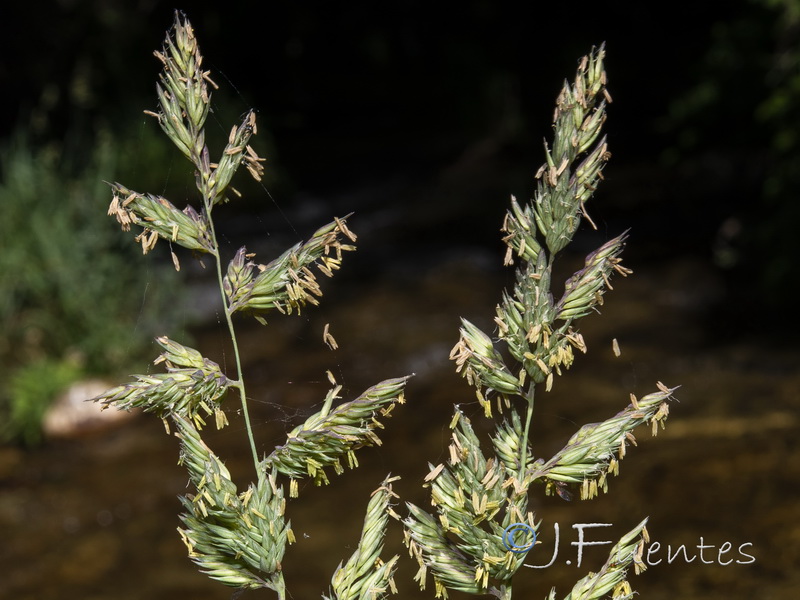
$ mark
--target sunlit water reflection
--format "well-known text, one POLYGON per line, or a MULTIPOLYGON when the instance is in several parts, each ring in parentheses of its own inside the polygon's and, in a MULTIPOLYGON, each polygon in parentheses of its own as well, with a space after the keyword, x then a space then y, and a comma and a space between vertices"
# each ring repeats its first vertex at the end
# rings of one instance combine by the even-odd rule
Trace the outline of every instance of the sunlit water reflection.
MULTIPOLYGON (((641 395, 655 390, 656 381, 681 386, 666 430, 656 437, 641 429, 607 495, 588 503, 534 495, 532 505, 543 522, 539 546, 529 554, 528 564, 546 565, 554 553, 554 524, 560 525, 560 549, 552 567, 521 571, 515 586, 515 598, 543 598, 555 585, 561 598, 576 580, 605 560, 603 547, 584 547, 581 567, 577 567, 575 523, 608 523, 612 526, 586 532, 598 541, 615 539, 649 514, 651 538, 662 547, 651 559, 662 560, 632 582, 643 598, 794 598, 799 587, 800 533, 797 511, 800 452, 797 447, 798 355, 753 344, 716 344, 701 322, 714 296, 713 274, 697 262, 645 266, 627 280, 617 280, 600 316, 589 317, 582 329, 590 349, 552 391, 537 398, 533 448, 542 457, 556 451, 580 425, 608 417, 626 405, 629 392, 641 395), (755 562, 740 565, 742 543, 755 562), (621 357, 613 356, 611 339, 619 339, 621 357)), ((404 476, 394 487, 403 499, 426 505, 420 486, 428 466, 445 459, 452 403, 459 403, 481 431, 488 431, 470 389, 454 372, 447 356, 457 337, 458 316, 464 316, 489 330, 500 289, 511 281, 509 273, 485 267, 486 261, 451 257, 392 278, 327 286, 324 305, 297 318, 274 318, 269 327, 247 326, 241 336, 257 438, 267 452, 323 399, 328 386, 325 371, 330 369, 350 397, 381 379, 415 373, 407 389, 407 401, 388 422, 382 447, 359 452, 360 468, 335 478, 327 489, 305 485, 288 509, 298 540, 284 559, 287 584, 294 598, 320 597, 338 563, 354 549, 369 494, 388 472, 404 476), (321 342, 325 322, 342 348, 332 352, 321 342)), ((179 504, 175 496, 188 492, 185 472, 177 465, 177 444, 154 418, 140 417, 120 428, 85 439, 52 443, 32 452, 0 448, 0 561, 4 566, 0 597, 20 600, 230 598, 232 592, 197 573, 177 535, 179 504)), ((251 474, 244 432, 231 402, 231 427, 206 438, 244 486, 251 474)), ((400 543, 400 528, 394 524, 385 552, 403 555, 397 579, 402 598, 431 598, 432 588, 421 594, 411 580, 416 569, 400 543)), ((198 332, 200 349, 223 364, 232 356, 215 329, 198 332)), ((271 598, 266 591, 245 593, 242 598, 271 598)))

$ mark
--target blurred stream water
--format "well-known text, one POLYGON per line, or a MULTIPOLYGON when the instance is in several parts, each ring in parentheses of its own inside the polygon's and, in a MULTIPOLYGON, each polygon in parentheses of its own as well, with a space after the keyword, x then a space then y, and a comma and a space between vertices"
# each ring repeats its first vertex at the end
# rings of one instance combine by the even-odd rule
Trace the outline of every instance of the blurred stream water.
MULTIPOLYGON (((638 431, 639 448, 631 448, 607 494, 588 503, 534 495, 531 504, 542 522, 541 548, 529 554, 528 564, 547 565, 554 550, 553 524, 559 523, 562 538, 557 561, 546 569, 523 569, 515 585, 515 598, 544 598, 554 585, 562 598, 576 580, 603 564, 605 548, 585 547, 582 566, 577 567, 574 523, 608 523, 612 526, 586 533, 594 540, 614 540, 649 514, 651 538, 663 548, 651 558, 662 561, 631 581, 643 599, 795 598, 800 585, 800 522, 797 518, 800 453, 797 442, 799 377, 797 352, 763 347, 760 343, 717 343, 702 325, 720 292, 710 269, 701 262, 688 259, 669 263, 638 266, 632 278, 616 280, 601 314, 586 318, 581 327, 590 349, 548 394, 538 396, 532 441, 537 456, 550 456, 582 424, 607 418, 626 406, 630 391, 640 396, 655 390, 657 381, 680 386, 666 430, 653 439, 649 431, 638 431), (668 562, 666 550, 684 544, 688 553, 668 562), (613 356, 611 339, 618 338, 622 356, 613 356), (740 550, 756 558, 748 565, 740 550)), ((326 489, 305 485, 287 510, 298 540, 283 561, 292 598, 320 597, 338 563, 353 552, 369 494, 388 472, 404 477, 394 486, 402 499, 428 506, 420 487, 428 466, 446 459, 452 405, 457 402, 483 433, 489 431, 469 387, 454 372, 447 354, 456 340, 460 315, 491 331, 495 303, 514 275, 493 266, 494 256, 466 248, 381 278, 327 282, 322 306, 297 317, 273 317, 268 328, 241 322, 241 341, 257 439, 266 452, 322 401, 327 390, 326 369, 341 382, 347 399, 382 379, 415 373, 407 389, 407 403, 388 421, 381 447, 359 451, 360 469, 337 476, 326 489), (325 322, 341 347, 333 352, 321 342, 325 322)), ((194 569, 176 532, 180 506, 176 496, 190 491, 183 470, 176 465, 178 444, 156 419, 144 416, 116 429, 79 440, 51 442, 33 451, 0 447, 0 597, 16 600, 230 598, 233 591, 207 580, 194 569)), ((231 426, 220 433, 209 430, 207 440, 245 487, 251 473, 244 432, 231 397, 231 426)), ((401 598, 433 598, 432 584, 421 594, 412 580, 416 568, 401 545, 400 527, 393 523, 385 555, 402 554, 397 580, 401 598)), ((212 359, 229 364, 231 355, 220 330, 210 327, 196 332, 197 347, 212 359)), ((240 598, 270 598, 270 591, 244 593, 240 598)))

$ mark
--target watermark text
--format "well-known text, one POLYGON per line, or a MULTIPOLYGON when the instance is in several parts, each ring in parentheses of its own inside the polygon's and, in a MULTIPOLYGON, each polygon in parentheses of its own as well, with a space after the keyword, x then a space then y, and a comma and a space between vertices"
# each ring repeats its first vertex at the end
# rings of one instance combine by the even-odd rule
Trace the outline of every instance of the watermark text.
MULTIPOLYGON (((709 565, 714 564, 722 566, 753 564, 757 559, 751 554, 753 543, 745 542, 735 546, 733 542, 725 541, 719 545, 707 543, 703 536, 699 536, 699 542, 693 544, 663 545, 656 540, 648 544, 641 557, 641 561, 648 566, 655 566, 663 563, 670 565, 677 562, 691 563, 698 559, 700 563, 709 565)), ((575 530, 577 539, 569 543, 576 550, 564 561, 568 565, 573 564, 572 556, 576 558, 576 566, 580 567, 584 558, 584 549, 596 546, 604 546, 614 544, 612 540, 596 539, 597 535, 593 530, 612 526, 612 523, 578 523, 571 526, 575 530)), ((537 540, 537 532, 526 523, 514 523, 505 530, 503 536, 503 544, 510 552, 525 553, 532 549, 537 540)), ((526 567, 538 569, 548 568, 555 564, 559 556, 561 538, 559 523, 553 523, 553 551, 547 564, 534 564, 524 563, 526 567)))

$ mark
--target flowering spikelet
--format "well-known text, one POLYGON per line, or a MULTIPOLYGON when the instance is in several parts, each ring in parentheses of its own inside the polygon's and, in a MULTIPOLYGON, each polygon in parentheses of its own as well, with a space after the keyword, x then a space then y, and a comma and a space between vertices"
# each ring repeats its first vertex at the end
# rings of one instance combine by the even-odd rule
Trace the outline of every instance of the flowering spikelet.
POLYGON ((329 596, 322 595, 327 600, 380 600, 386 597, 389 591, 396 593, 393 575, 399 559, 397 555, 385 562, 380 557, 383 547, 389 515, 392 511, 391 500, 397 496, 392 490, 391 483, 400 477, 387 477, 378 489, 374 491, 369 502, 360 541, 356 550, 345 564, 340 563, 331 580, 333 594, 329 596))
POLYGON ((167 373, 148 375, 135 375, 135 381, 110 389, 92 400, 124 410, 135 408, 154 413, 162 418, 175 414, 191 420, 199 427, 204 424, 203 415, 215 415, 218 428, 227 422, 221 410, 221 403, 230 385, 229 381, 217 363, 201 356, 199 352, 164 337, 155 340, 166 350, 154 363, 165 363, 167 373))
POLYGON ((310 267, 314 267, 320 272, 329 277, 340 267, 343 252, 356 249, 352 244, 344 243, 344 239, 354 242, 357 237, 346 227, 346 219, 338 219, 321 228, 305 243, 296 245, 268 264, 262 265, 247 261, 246 249, 242 247, 230 263, 223 285, 229 304, 229 312, 246 311, 259 315, 274 309, 287 313, 298 312, 307 304, 317 304, 322 292, 315 275, 310 267))
POLYGON ((282 587, 281 564, 286 546, 294 540, 289 522, 284 520, 285 501, 282 488, 277 483, 275 473, 262 473, 256 485, 251 485, 245 493, 239 495, 227 468, 202 440, 191 422, 176 415, 174 418, 181 441, 181 461, 187 469, 197 493, 180 498, 186 512, 180 517, 186 527, 179 531, 192 559, 204 573, 213 579, 230 586, 240 588, 282 587))
POLYGON ((382 444, 375 431, 382 426, 378 417, 388 417, 395 405, 404 403, 403 389, 409 377, 385 380, 368 389, 357 398, 331 409, 332 404, 341 389, 338 385, 330 390, 321 410, 289 433, 284 444, 278 447, 261 463, 261 468, 267 470, 273 469, 294 479, 310 477, 318 484, 329 483, 325 468, 332 467, 337 474, 343 471, 340 460, 346 457, 351 468, 357 465, 354 452, 361 447, 382 444))

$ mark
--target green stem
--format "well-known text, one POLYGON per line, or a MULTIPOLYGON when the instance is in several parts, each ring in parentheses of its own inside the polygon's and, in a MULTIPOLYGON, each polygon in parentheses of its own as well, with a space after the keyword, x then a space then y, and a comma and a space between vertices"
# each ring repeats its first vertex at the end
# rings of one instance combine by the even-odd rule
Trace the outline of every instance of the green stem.
MULTIPOLYGON (((259 470, 259 461, 249 415, 246 393, 237 340, 231 316, 226 303, 225 310, 226 319, 234 351, 238 381, 238 387, 240 394, 240 398, 242 409, 242 414, 244 419, 254 463, 257 473, 259 470)), ((220 284, 220 289, 222 290, 221 268, 218 273, 220 284)), ((219 256, 217 260, 219 265, 219 256)), ((224 290, 222 293, 224 299, 224 290)))
POLYGON ((490 593, 500 600, 511 600, 512 596, 512 588, 510 584, 508 585, 501 585, 499 589, 493 587, 490 593))
POLYGON ((273 575, 272 580, 270 587, 278 594, 278 600, 285 600, 286 594, 285 583, 282 572, 278 572, 277 574, 273 575))
POLYGON ((256 471, 259 472, 259 461, 249 415, 246 392, 243 376, 242 366, 236 334, 229 308, 228 300, 224 291, 222 266, 216 234, 211 212, 212 202, 204 197, 204 201, 207 219, 209 224, 211 237, 214 249, 213 255, 215 260, 219 290, 221 294, 228 329, 234 352, 238 382, 236 386, 239 390, 243 416, 256 471))
POLYGON ((531 382, 525 395, 527 405, 524 429, 524 433, 522 439, 522 445, 520 459, 520 468, 518 478, 521 483, 525 475, 528 450, 528 442, 534 407, 535 388, 535 384, 531 382))

